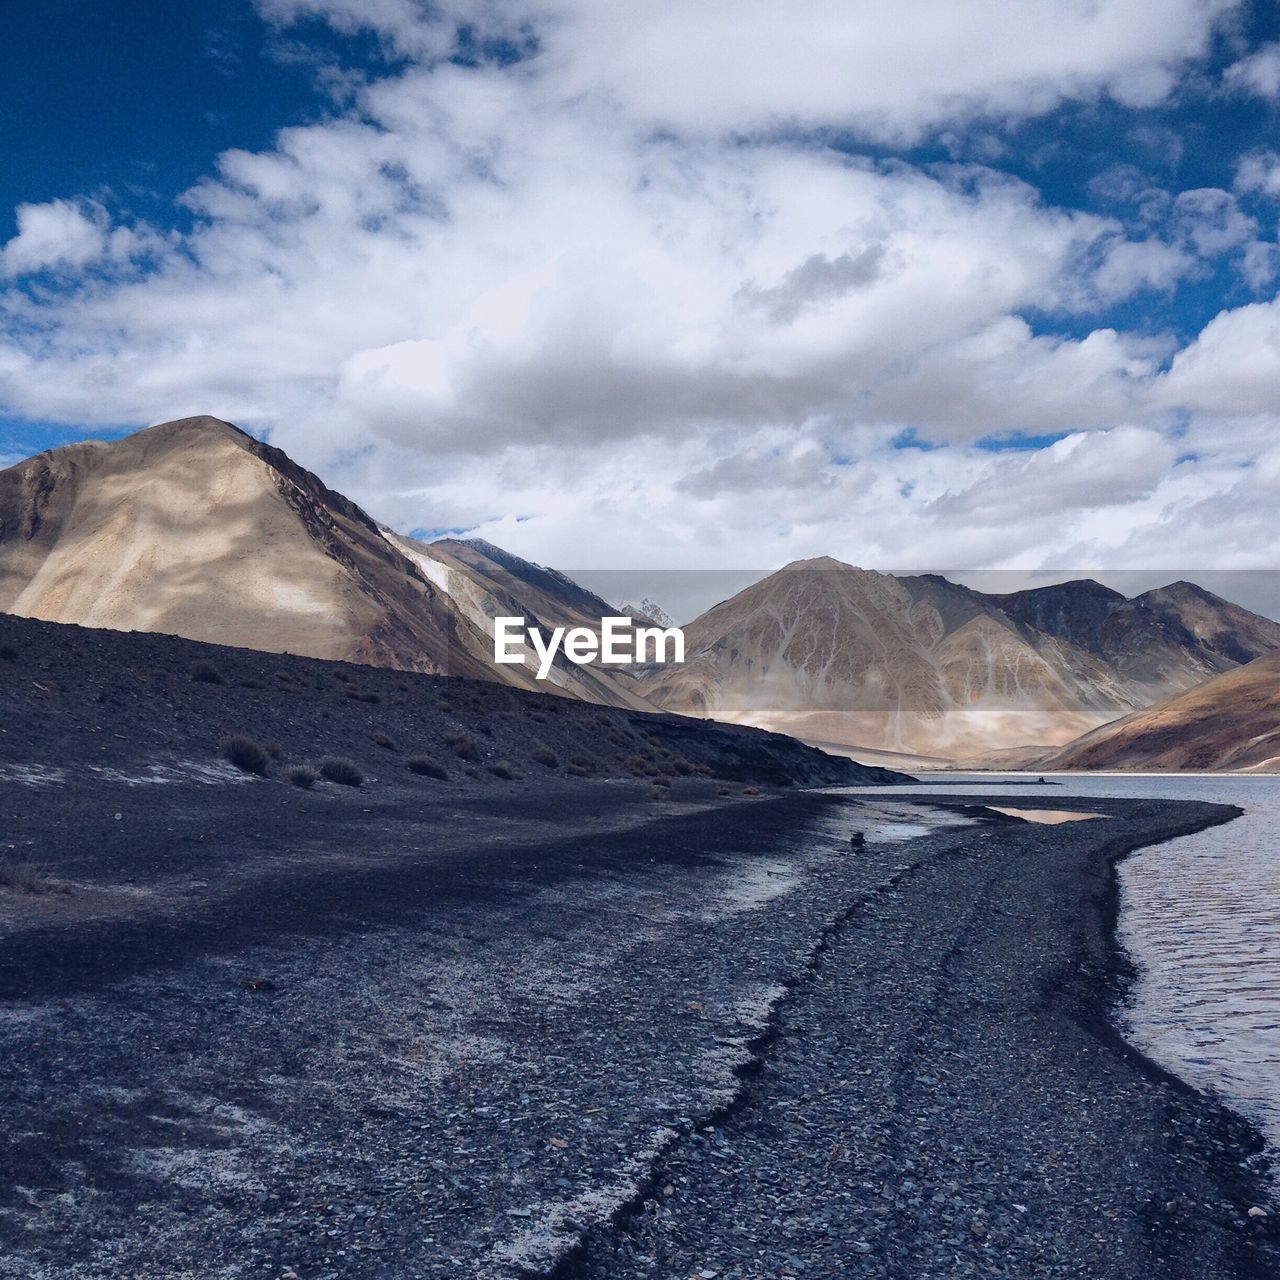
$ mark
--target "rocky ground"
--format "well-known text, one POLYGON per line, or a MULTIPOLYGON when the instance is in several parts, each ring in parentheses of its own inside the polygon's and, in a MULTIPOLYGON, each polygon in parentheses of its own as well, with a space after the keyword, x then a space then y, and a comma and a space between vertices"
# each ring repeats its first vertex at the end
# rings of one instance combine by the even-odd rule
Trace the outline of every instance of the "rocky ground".
POLYGON ((1252 1131, 1128 1051, 1104 1018, 1124 973, 1111 945, 1112 861, 1131 848, 1231 816, 1209 804, 1088 802, 1107 818, 1055 828, 986 820, 944 793, 916 802, 778 787, 841 767, 762 735, 731 734, 589 709, 552 712, 501 690, 460 693, 395 673, 222 652, 219 685, 192 680, 182 642, 51 628, 0 664, 0 853, 40 874, 0 893, 0 1276, 34 1280, 209 1277, 317 1280, 546 1276, 621 1277, 941 1276, 1245 1277, 1278 1273, 1257 1158, 1252 1131), (362 787, 288 785, 281 770, 344 745, 366 774, 362 787), (219 735, 236 728, 277 739, 281 757, 259 778, 218 762, 219 735), (515 779, 488 770, 535 735, 557 765, 522 758, 515 779), (422 749, 449 764, 445 781, 409 774, 403 760, 422 749), (486 743, 474 761, 448 753, 459 729, 486 743), (598 765, 571 776, 566 758, 591 749, 598 765), (350 684, 377 703, 329 691, 350 684))

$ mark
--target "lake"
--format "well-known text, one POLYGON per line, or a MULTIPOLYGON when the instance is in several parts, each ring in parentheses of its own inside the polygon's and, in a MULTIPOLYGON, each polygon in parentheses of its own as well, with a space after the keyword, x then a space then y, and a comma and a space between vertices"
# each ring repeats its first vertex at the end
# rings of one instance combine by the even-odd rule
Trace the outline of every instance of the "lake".
MULTIPOLYGON (((1239 805, 1246 815, 1234 822, 1139 851, 1120 863, 1120 939, 1140 972, 1122 1016, 1123 1033, 1154 1060, 1197 1087, 1214 1093, 1260 1126, 1275 1151, 1280 1152, 1280 775, 1047 775, 1060 784, 1043 787, 1018 785, 1016 794, 1040 805, 1054 795, 1194 799, 1239 805)), ((879 794, 927 790, 931 781, 973 780, 973 787, 947 786, 948 795, 1000 791, 1002 775, 926 774, 919 787, 876 789, 879 794)), ((1029 775, 1004 775, 1023 784, 1029 775)))

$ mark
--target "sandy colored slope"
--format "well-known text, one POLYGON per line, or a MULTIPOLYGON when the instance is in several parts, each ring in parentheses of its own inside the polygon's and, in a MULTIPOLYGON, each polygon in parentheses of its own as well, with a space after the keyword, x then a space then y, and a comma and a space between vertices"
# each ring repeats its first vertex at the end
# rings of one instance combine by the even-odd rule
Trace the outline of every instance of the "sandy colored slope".
POLYGON ((911 753, 961 755, 991 746, 1035 742, 1060 743, 1136 705, 1099 662, 1065 643, 1018 626, 976 594, 939 578, 904 579, 862 570, 825 558, 791 565, 704 614, 685 631, 691 661, 646 682, 645 693, 669 709, 758 724, 813 740, 911 753))
POLYGON ((479 674, 470 637, 460 638, 446 601, 407 560, 387 543, 364 512, 284 456, 220 420, 204 417, 163 424, 114 443, 88 442, 41 454, 0 473, 0 609, 27 616, 111 629, 161 631, 216 643, 425 670, 479 674))
MULTIPOLYGON (((443 540, 427 544, 383 529, 384 536, 419 568, 450 601, 457 613, 485 638, 484 660, 491 656, 495 617, 521 617, 547 634, 555 627, 586 627, 599 634, 602 618, 617 613, 611 605, 560 574, 522 559, 481 541, 443 540)), ((620 669, 570 663, 561 654, 545 682, 532 678, 538 660, 528 644, 510 649, 524 654, 528 666, 503 666, 497 669, 502 679, 546 692, 559 692, 588 701, 636 709, 654 709, 639 693, 636 679, 620 669)))
POLYGON ((1238 770, 1280 771, 1280 653, 1267 655, 1160 704, 1097 729, 1040 761, 1044 768, 1065 769, 1238 770))

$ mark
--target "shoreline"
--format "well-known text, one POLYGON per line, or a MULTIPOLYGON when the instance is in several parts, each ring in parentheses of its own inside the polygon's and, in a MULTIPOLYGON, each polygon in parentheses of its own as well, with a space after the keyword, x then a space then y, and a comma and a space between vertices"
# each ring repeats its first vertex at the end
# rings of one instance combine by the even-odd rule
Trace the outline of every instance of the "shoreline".
MULTIPOLYGON (((918 838, 849 853, 848 830, 874 822, 875 792, 690 799, 655 810, 642 787, 593 783, 514 798, 479 797, 423 810, 395 803, 325 808, 325 843, 361 847, 324 860, 289 844, 290 832, 242 844, 225 872, 270 871, 225 893, 188 888, 151 908, 0 934, 1 1032, 11 1068, 0 1073, 15 1185, 0 1192, 0 1275, 31 1280, 118 1280, 126 1264, 166 1278, 204 1275, 202 1259, 217 1258, 228 1277, 350 1278, 687 1275, 711 1265, 728 1278, 736 1264, 705 1257, 716 1225, 742 1224, 779 1275, 802 1249, 805 1277, 932 1275, 927 1235, 904 1237, 898 1210, 871 1235, 844 1218, 786 1252, 760 1178, 791 1161, 801 1216, 880 1203, 865 1179, 937 1179, 956 1196, 1028 1197, 1017 1149, 990 1149, 991 1117, 965 1114, 988 1087, 995 1116, 1026 1104, 1028 1134, 1054 1148, 1071 1124, 1035 1096, 1037 1077, 995 1082, 1023 1045, 1063 1042, 1039 1067, 1081 1094, 1083 1114, 1116 1111, 1089 1143, 1090 1175, 1038 1211, 1067 1217, 1059 1249, 1086 1248, 1104 1193, 1123 1209, 1113 1252, 1130 1268, 1148 1264, 1144 1240, 1173 1241, 1206 1277, 1263 1276, 1248 1259, 1271 1244, 1235 1235, 1228 1216, 1259 1191, 1256 1176, 1233 1168, 1252 1130, 1128 1046, 1107 1018, 1116 984, 1115 867, 1128 852, 1228 817, 1220 807, 1190 802, 1104 802, 1120 832, 1092 822, 1049 828, 1013 821, 938 827, 918 838), (1040 930, 1051 953, 1073 915, 1084 950, 1058 985, 1031 982, 1044 955, 1018 952, 1040 930), (845 1150, 825 1191, 806 1162, 830 1135, 845 1150), (1143 1151, 1135 1183, 1111 1185, 1106 1151, 1143 1151), (795 1143, 777 1140, 776 1124, 810 1105, 820 1109, 795 1143), (714 1201, 734 1150, 745 1156, 735 1196, 714 1201), (1156 1187, 1200 1207, 1150 1211, 1156 1187), (929 1063, 954 1062, 967 1084, 954 1091, 929 1063), (855 1149, 886 1160, 868 1171, 843 1166, 855 1149), (662 1237, 657 1271, 642 1259, 658 1223, 662 1237), (835 1105, 849 1063, 867 1075, 835 1105), (939 1143, 965 1174, 932 1168, 939 1143), (839 1262, 824 1262, 828 1239, 840 1242, 839 1262), (814 1067, 821 1037, 833 1055, 814 1067), (892 1270, 903 1248, 914 1270, 892 1270), (1133 1095, 1114 1109, 1110 1089, 1133 1095)), ((965 1226, 960 1250, 984 1276, 1017 1241, 983 1200, 981 1238, 965 1226)), ((274 804, 267 789, 202 789, 203 803, 239 813, 253 796, 250 835, 274 804)), ((978 797, 912 796, 936 817, 964 819, 978 797)), ((1095 1276, 1191 1275, 1190 1270, 1097 1268, 1095 1276)), ((1063 796, 1054 803, 1097 810, 1098 800, 1063 796)))
MULTIPOLYGON (((1194 1127, 1203 1127, 1201 1154, 1217 1188, 1238 1205, 1261 1205, 1274 1215, 1274 1197, 1262 1176, 1263 1137, 1252 1123, 1219 1100, 1202 1093, 1128 1043, 1113 1018, 1116 998, 1122 995, 1133 972, 1116 934, 1119 864, 1130 855, 1164 841, 1233 820, 1239 813, 1233 806, 1199 805, 1200 819, 1157 833, 1148 831, 1111 839, 1080 867, 1082 882, 1101 874, 1106 886, 1096 899, 1097 932, 1107 954, 1100 984, 1095 973, 1083 981, 1044 985, 1040 994, 1088 1032, 1099 1048, 1185 1102, 1194 1127), (1247 1171, 1241 1168, 1241 1156, 1253 1162, 1247 1171)), ((620 1213, 612 1231, 591 1236, 552 1274, 556 1280, 597 1280, 641 1274, 643 1268, 629 1269, 638 1248, 665 1258, 665 1265, 654 1274, 680 1276, 695 1256, 692 1250, 673 1261, 671 1240, 662 1254, 663 1229, 655 1225, 664 1207, 642 1192, 620 1213)), ((1273 1227, 1250 1219, 1229 1221, 1224 1215, 1212 1227, 1223 1255, 1206 1267, 1206 1255, 1195 1261, 1175 1261, 1172 1251, 1156 1269, 1127 1270, 1124 1260, 1093 1269, 1090 1274, 1126 1280, 1133 1276, 1236 1276, 1257 1280, 1273 1275, 1280 1258, 1273 1227)), ((709 1122, 712 1130, 750 1110, 765 1111, 770 1100, 758 1082, 769 1072, 769 1057, 786 1033, 785 1020, 797 1001, 804 1001, 803 986, 818 976, 812 971, 778 1003, 750 1065, 740 1073, 744 1089, 724 1115, 709 1122)), ((871 1258, 876 1248, 855 1240, 856 1257, 871 1264, 864 1269, 845 1259, 829 1271, 809 1260, 782 1275, 877 1275, 910 1277, 945 1273, 911 1269, 922 1264, 916 1257, 902 1271, 877 1268, 871 1258)), ((666 1182, 676 1183, 697 1160, 696 1153, 657 1169, 646 1185, 646 1193, 666 1182)), ((814 953, 815 968, 837 935, 865 904, 855 902, 823 936, 814 953)), ((1191 1207, 1170 1202, 1163 1228, 1185 1248, 1185 1226, 1177 1216, 1191 1207)), ((695 1242, 711 1229, 716 1205, 703 1202, 691 1216, 696 1224, 690 1235, 695 1242)), ((912 798, 960 809, 951 797, 922 794, 912 798)), ((1093 808, 1094 798, 1064 797, 1064 807, 1093 808)), ((974 1275, 1007 1274, 990 1258, 991 1271, 979 1263, 974 1275)), ((757 1273, 715 1266, 715 1273, 734 1276, 757 1273)), ((737 1213, 740 1200, 721 1205, 727 1218, 737 1213)), ((973 804, 1009 798, 994 795, 968 798, 973 804)), ((971 1274, 958 1261, 953 1274, 971 1274)), ((1061 1274, 1078 1274, 1070 1265, 1061 1274)), ((1060 1274, 1048 1266, 1042 1274, 1060 1274)), ((1174 802, 1161 808, 1186 807, 1174 802)))

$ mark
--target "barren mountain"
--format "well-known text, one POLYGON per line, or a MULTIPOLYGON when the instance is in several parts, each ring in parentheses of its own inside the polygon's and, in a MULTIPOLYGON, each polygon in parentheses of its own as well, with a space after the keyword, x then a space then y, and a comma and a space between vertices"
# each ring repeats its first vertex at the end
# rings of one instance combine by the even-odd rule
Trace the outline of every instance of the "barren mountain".
MULTIPOLYGON (((558 571, 534 564, 480 539, 465 540, 447 539, 427 544, 383 529, 382 533, 449 599, 461 618, 467 619, 474 633, 484 637, 484 661, 491 660, 494 617, 524 617, 527 623, 546 632, 555 627, 586 627, 599 633, 602 618, 619 614, 617 610, 558 571)), ((639 694, 636 678, 622 668, 578 665, 559 655, 547 679, 537 684, 545 692, 559 691, 593 702, 636 709, 652 708, 639 694)), ((519 672, 528 680, 527 667, 495 666, 500 679, 510 680, 509 672, 519 672)), ((535 663, 535 657, 525 645, 526 663, 535 663)))
POLYGON ((0 472, 0 611, 100 628, 165 632, 216 643, 424 671, 486 677, 482 639, 411 559, 391 544, 366 513, 275 449, 216 419, 200 417, 162 424, 116 442, 91 441, 48 451, 0 472))
POLYGON ((1186 689, 1280 647, 1280 625, 1233 604, 1193 584, 1181 581, 1130 598, 1090 580, 1081 580, 992 598, 1012 617, 1049 634, 1060 637, 1102 659, 1138 691, 1145 704, 1186 689))
POLYGON ((0 473, 0 611, 108 629, 169 632, 195 640, 412 670, 469 676, 636 709, 646 709, 633 676, 614 668, 579 667, 560 656, 546 682, 534 679, 535 666, 493 664, 493 617, 520 616, 540 627, 598 626, 615 609, 558 572, 535 565, 478 540, 424 543, 393 533, 280 452, 217 418, 199 417, 159 425, 116 442, 92 441, 48 451, 0 473))
POLYGON ((1055 769, 1192 771, 1245 770, 1280 772, 1280 653, 1273 653, 1230 671, 1159 704, 1102 726, 1074 741, 1059 752, 1039 759, 1036 766, 1055 769))
POLYGON ((1131 601, 1094 582, 1083 581, 1007 596, 985 595, 932 575, 897 577, 858 569, 829 558, 794 563, 710 610, 686 628, 687 664, 651 675, 641 686, 652 700, 669 709, 762 725, 828 744, 958 758, 1031 743, 1062 744, 1102 723, 1139 709, 1237 664, 1236 654, 1280 647, 1280 626, 1182 583, 1131 601))

